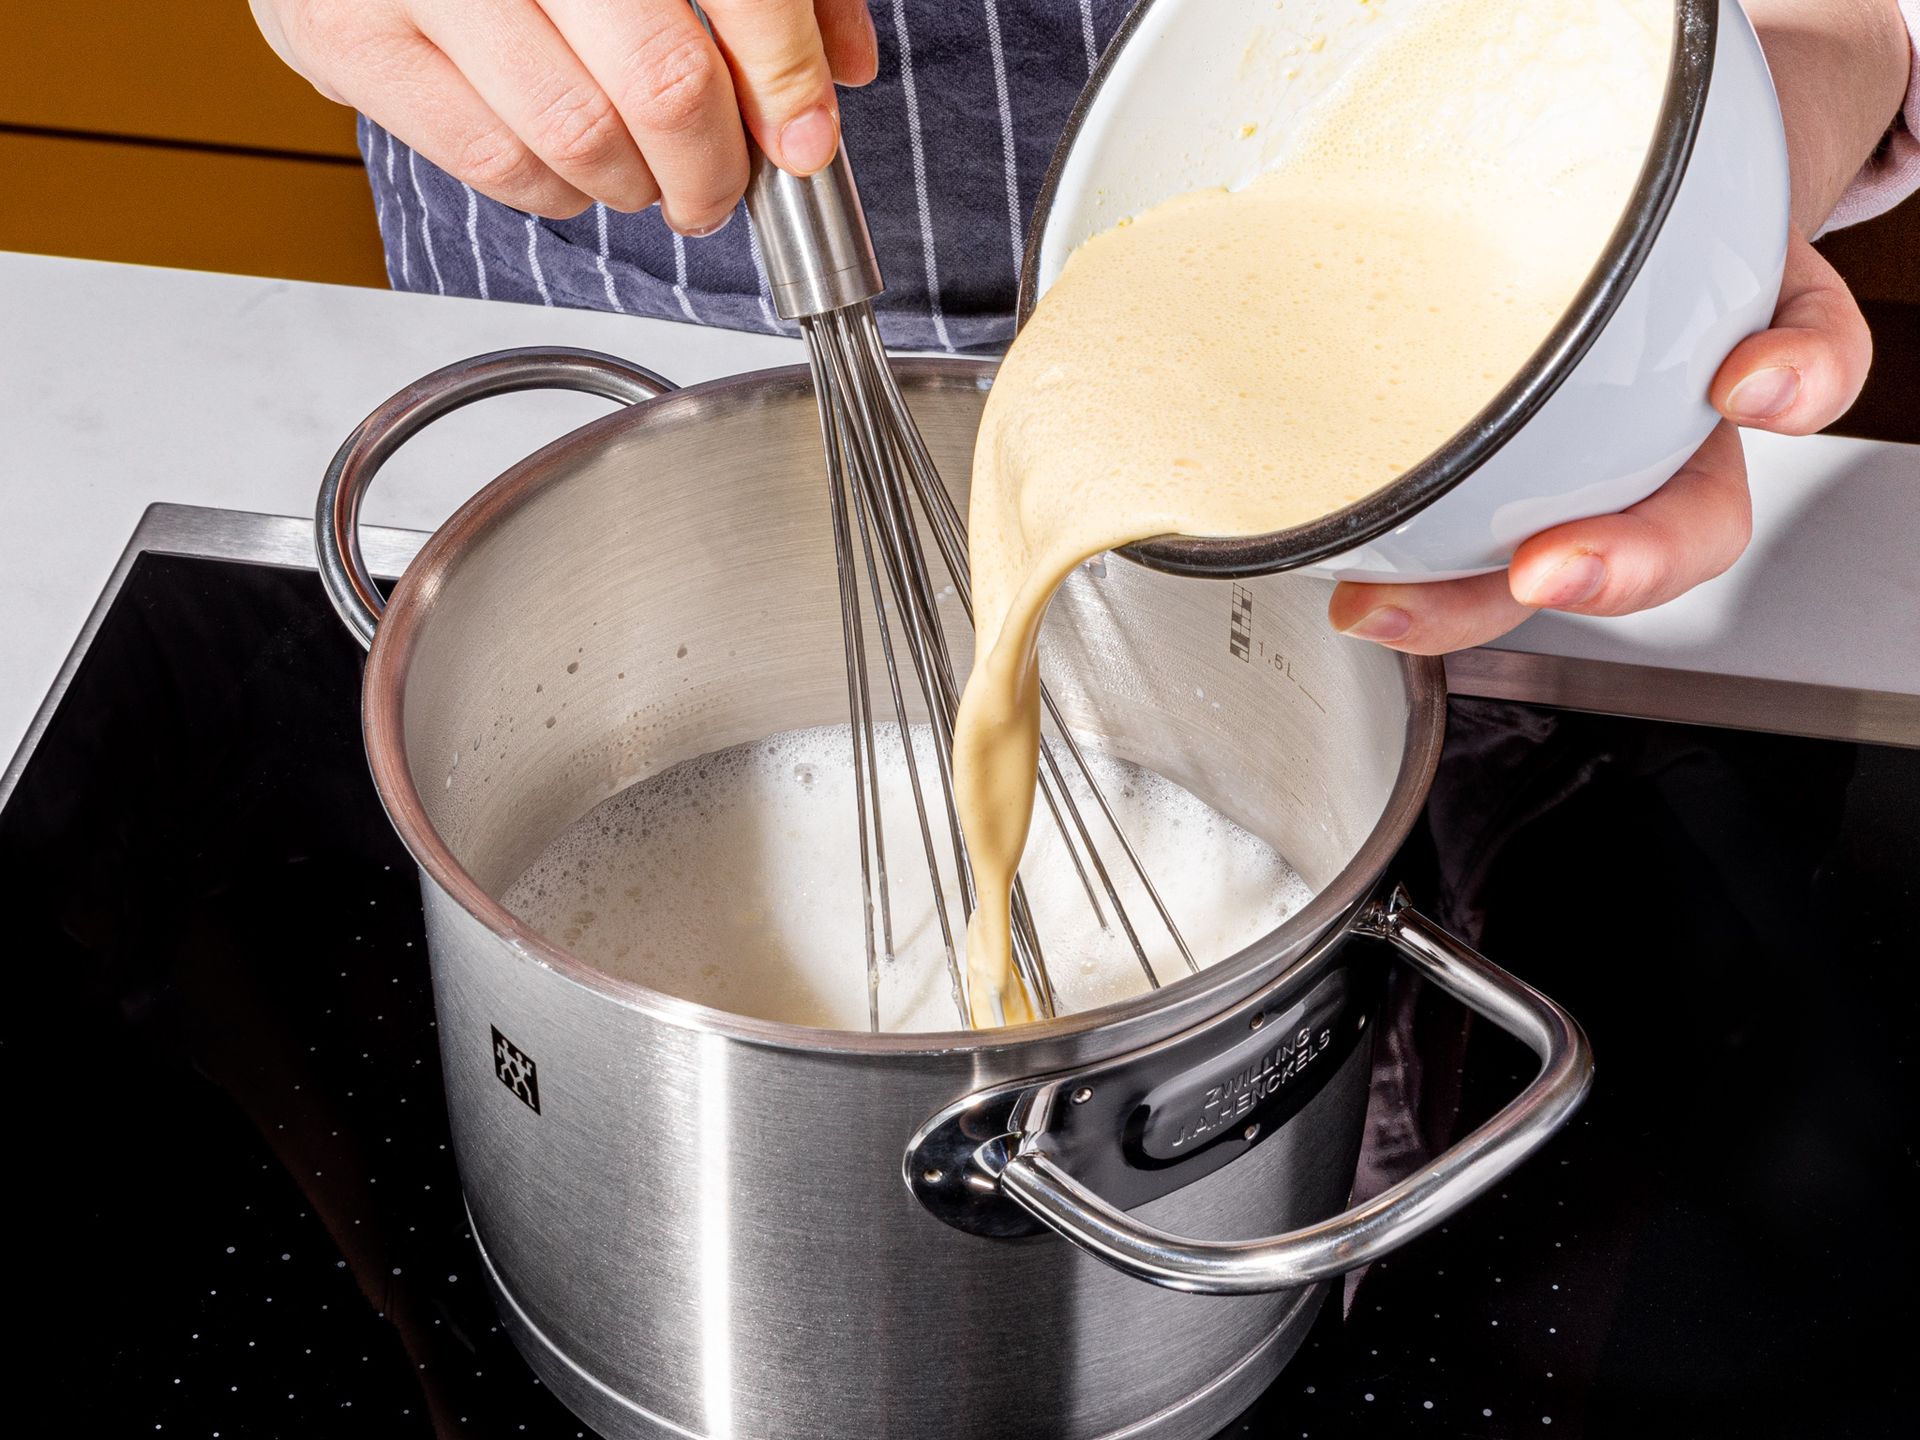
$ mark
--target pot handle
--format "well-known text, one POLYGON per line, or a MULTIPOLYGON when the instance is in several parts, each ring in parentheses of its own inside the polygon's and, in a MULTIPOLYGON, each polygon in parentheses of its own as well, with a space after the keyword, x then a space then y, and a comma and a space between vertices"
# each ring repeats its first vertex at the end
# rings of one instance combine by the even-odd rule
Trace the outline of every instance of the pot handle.
POLYGON ((1044 1128, 1026 1138, 998 1176, 1002 1192, 1057 1233, 1123 1272, 1172 1289, 1202 1294, 1248 1294, 1290 1289, 1330 1278, 1371 1263, 1447 1218, 1523 1162, 1568 1119, 1590 1088, 1593 1064, 1589 1043, 1576 1021, 1557 1003, 1495 966, 1410 907, 1403 892, 1397 890, 1389 900, 1368 905, 1353 928, 1391 942, 1409 964, 1445 991, 1526 1043, 1540 1057, 1540 1070, 1523 1091, 1476 1131, 1388 1190, 1326 1221, 1284 1235, 1248 1241, 1199 1241, 1176 1236, 1141 1223, 1079 1183, 1046 1154, 1044 1128))
POLYGON ((384 601, 367 568, 357 533, 360 503, 375 475, 401 444, 439 417, 482 399, 515 391, 556 389, 580 391, 631 405, 674 391, 674 384, 645 368, 596 351, 555 347, 507 349, 460 360, 415 381, 368 415, 345 440, 330 462, 319 494, 316 512, 316 547, 320 577, 337 614, 364 649, 371 647, 384 601))

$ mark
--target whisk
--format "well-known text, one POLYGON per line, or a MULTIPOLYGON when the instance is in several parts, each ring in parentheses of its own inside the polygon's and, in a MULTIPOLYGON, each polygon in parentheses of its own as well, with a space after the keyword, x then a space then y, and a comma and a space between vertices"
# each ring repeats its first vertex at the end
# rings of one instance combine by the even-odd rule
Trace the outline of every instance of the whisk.
MULTIPOLYGON (((964 522, 942 481, 894 380, 870 303, 885 288, 844 148, 827 168, 804 180, 787 174, 756 153, 747 202, 773 304, 781 316, 798 322, 808 347, 826 466, 846 665, 871 1030, 878 1030, 882 959, 894 954, 886 836, 882 825, 875 712, 890 702, 901 743, 953 997, 963 1025, 971 1023, 960 936, 953 933, 940 857, 948 853, 964 916, 974 913, 975 892, 954 801, 951 749, 959 691, 921 535, 923 518, 961 605, 972 619, 964 522), (940 809, 930 804, 914 753, 907 685, 915 685, 934 740, 940 809), (885 676, 869 673, 867 636, 872 622, 885 676)), ((1122 931, 1150 987, 1160 983, 1089 824, 1068 788, 1063 752, 1190 971, 1197 963, 1045 687, 1041 700, 1056 743, 1042 746, 1038 790, 1100 926, 1122 931)), ((1023 882, 1016 881, 1012 899, 1013 945, 1017 974, 1037 1013, 1050 1019, 1059 1007, 1023 882)))

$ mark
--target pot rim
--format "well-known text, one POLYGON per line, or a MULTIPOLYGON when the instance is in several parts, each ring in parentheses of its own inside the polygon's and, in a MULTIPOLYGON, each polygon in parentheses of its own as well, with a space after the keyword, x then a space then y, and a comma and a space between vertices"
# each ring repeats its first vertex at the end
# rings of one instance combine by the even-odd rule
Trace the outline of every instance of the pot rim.
MULTIPOLYGON (((1250 575, 1304 566, 1352 550, 1399 526, 1471 476, 1546 404, 1592 347, 1635 281, 1681 187, 1705 111, 1719 34, 1719 0, 1674 0, 1674 29, 1666 87, 1645 160, 1620 219, 1573 301, 1516 374, 1466 425, 1392 483, 1327 516, 1285 530, 1241 537, 1163 537, 1137 542, 1121 552, 1150 568, 1189 575, 1250 575)), ((1019 277, 1015 324, 1023 327, 1037 302, 1041 251, 1068 157, 1128 43, 1153 9, 1157 0, 1137 0, 1098 62, 1070 115, 1035 200, 1019 277)))
MULTIPOLYGON (((390 821, 426 877, 520 956, 609 1000, 678 1027, 785 1050, 819 1054, 897 1055, 965 1053, 983 1057, 1152 1020, 1156 1014, 1224 1009, 1279 973, 1280 964, 1339 922, 1370 893, 1419 815, 1439 759, 1445 716, 1442 663, 1431 657, 1398 656, 1409 709, 1401 765, 1380 818, 1342 869, 1293 916, 1231 957, 1127 1001, 1003 1031, 866 1032, 825 1029, 743 1016, 682 999, 599 971, 523 923, 473 880, 430 821, 404 756, 406 678, 415 647, 445 579, 471 545, 546 488, 565 479, 569 459, 598 448, 616 433, 689 423, 734 403, 743 392, 772 390, 811 393, 807 367, 791 365, 693 385, 590 422, 517 463, 467 501, 427 541, 395 587, 367 656, 361 720, 372 776, 390 821)), ((946 356, 896 359, 895 371, 909 394, 931 388, 986 388, 993 363, 946 356)))

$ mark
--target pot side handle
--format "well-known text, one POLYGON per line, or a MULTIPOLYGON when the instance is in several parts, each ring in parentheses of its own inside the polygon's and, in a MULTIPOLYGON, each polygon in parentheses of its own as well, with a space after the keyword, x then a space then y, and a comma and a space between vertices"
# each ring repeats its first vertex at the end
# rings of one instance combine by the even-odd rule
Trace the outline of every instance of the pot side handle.
POLYGON ((1389 900, 1367 906, 1354 928, 1392 943, 1409 964, 1445 991, 1526 1043, 1540 1059, 1540 1070, 1523 1091, 1480 1128, 1383 1193, 1330 1219, 1285 1235, 1246 1241, 1204 1241, 1182 1238, 1143 1224, 1084 1187, 1045 1153, 1045 1130, 1026 1138, 998 1176, 1003 1193, 1064 1238, 1125 1273, 1168 1288, 1201 1294, 1248 1294, 1290 1289, 1334 1277, 1380 1258, 1454 1214, 1529 1157, 1570 1117, 1591 1087, 1592 1051, 1578 1023, 1558 1004, 1492 964, 1411 908, 1399 890, 1389 900))
POLYGON ((382 404, 357 426, 333 456, 320 489, 316 511, 316 547, 320 579, 338 615, 363 648, 371 648, 384 602, 366 566, 358 535, 358 518, 362 499, 378 470, 405 441, 439 417, 484 398, 518 391, 548 389, 581 391, 626 404, 638 404, 670 392, 677 387, 652 371, 619 358, 583 349, 555 347, 506 349, 461 360, 420 378, 382 404))

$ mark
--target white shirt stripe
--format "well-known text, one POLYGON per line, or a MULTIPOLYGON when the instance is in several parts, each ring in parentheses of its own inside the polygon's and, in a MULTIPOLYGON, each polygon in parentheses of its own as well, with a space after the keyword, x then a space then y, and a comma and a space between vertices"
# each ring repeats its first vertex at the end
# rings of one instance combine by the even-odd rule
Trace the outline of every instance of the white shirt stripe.
POLYGON ((377 132, 371 121, 362 115, 357 122, 362 146, 363 157, 368 167, 368 179, 376 210, 376 226, 382 237, 385 269, 390 287, 395 286, 394 263, 393 256, 384 243, 387 235, 386 208, 386 196, 379 182, 374 154, 377 132))
MULTIPOLYGON (((373 187, 376 209, 376 226, 383 237, 387 234, 387 227, 384 198, 377 183, 373 187)), ((396 277, 392 252, 388 249, 385 255, 385 269, 390 288, 399 288, 399 283, 396 277)), ((404 243, 404 232, 402 238, 404 243)))
POLYGON ((672 289, 681 311, 689 321, 700 323, 686 292, 688 275, 685 242, 682 236, 675 232, 671 235, 675 266, 675 282, 672 289))
POLYGON ((1023 251, 1022 220, 1017 178, 1016 152, 1001 31, 996 0, 984 0, 984 6, 999 114, 1012 255, 1012 270, 1016 283, 1021 269, 1023 251))
POLYGON ((400 238, 400 250, 401 288, 410 288, 410 251, 408 225, 403 199, 395 178, 395 150, 393 138, 390 132, 386 136, 386 178, 392 193, 397 215, 396 227, 400 238))
POLYGON ((475 266, 479 298, 490 299, 490 289, 486 269, 479 242, 477 193, 471 188, 463 183, 462 187, 466 194, 467 201, 466 224, 472 258, 475 266))
POLYGON ((627 313, 626 308, 619 299, 609 264, 609 241, 607 209, 603 203, 595 202, 595 211, 597 234, 597 268, 603 282, 604 293, 609 305, 620 313, 627 313))
POLYGON ((446 293, 432 239, 429 210, 418 178, 414 152, 409 150, 409 173, 416 198, 419 202, 421 210, 420 220, 424 252, 428 260, 436 291, 442 295, 446 293))
POLYGON ((943 348, 951 352, 955 349, 946 327, 941 303, 926 171, 926 165, 905 0, 893 0, 893 17, 900 50, 901 82, 907 109, 909 141, 919 220, 923 245, 923 257, 929 307, 936 335, 943 348))
POLYGON ((528 215, 524 221, 527 240, 527 258, 530 275, 543 305, 551 307, 553 302, 537 252, 537 239, 539 228, 534 216, 528 215))
POLYGON ((1079 0, 1082 35, 1088 71, 1090 75, 1097 65, 1099 52, 1096 46, 1092 0, 1079 0))

